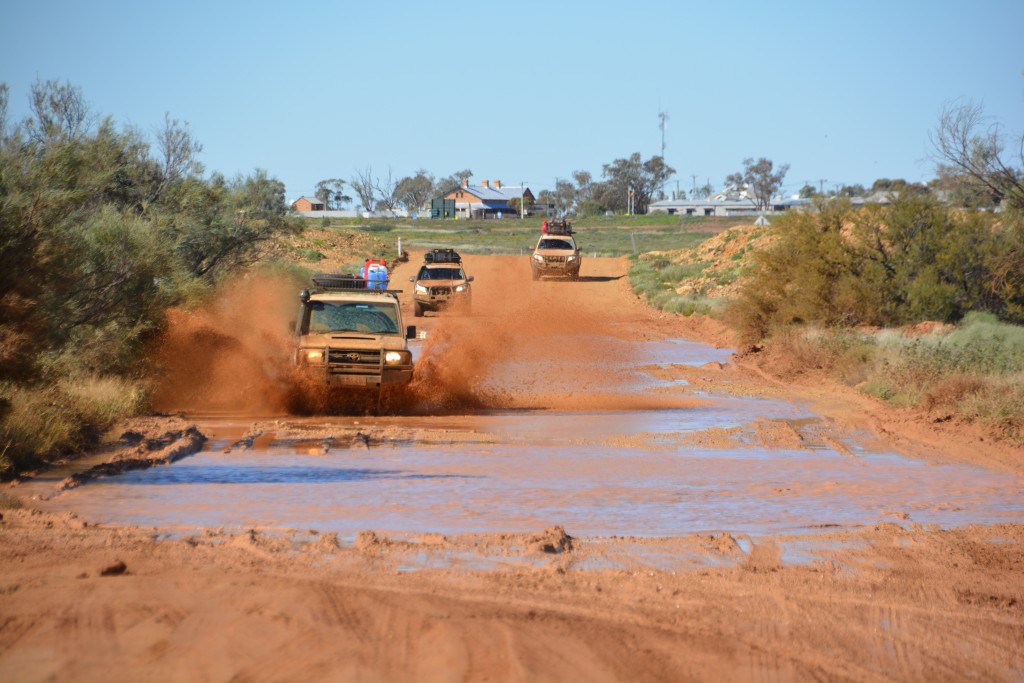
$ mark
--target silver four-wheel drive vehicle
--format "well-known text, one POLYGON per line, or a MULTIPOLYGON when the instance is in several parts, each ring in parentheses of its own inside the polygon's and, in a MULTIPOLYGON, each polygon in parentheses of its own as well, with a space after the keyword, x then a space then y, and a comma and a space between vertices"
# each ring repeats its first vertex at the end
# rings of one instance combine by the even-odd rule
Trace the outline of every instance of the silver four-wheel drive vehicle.
POLYGON ((541 235, 531 256, 531 271, 533 281, 545 276, 554 276, 567 277, 574 280, 579 278, 581 263, 581 249, 574 239, 574 231, 568 222, 562 220, 544 224, 541 235))
POLYGON ((463 268, 461 255, 453 249, 434 249, 424 254, 424 262, 416 275, 409 280, 414 283, 413 304, 413 316, 420 317, 427 311, 439 311, 446 308, 457 308, 468 314, 471 308, 472 292, 470 283, 474 280, 474 276, 467 276, 463 268))

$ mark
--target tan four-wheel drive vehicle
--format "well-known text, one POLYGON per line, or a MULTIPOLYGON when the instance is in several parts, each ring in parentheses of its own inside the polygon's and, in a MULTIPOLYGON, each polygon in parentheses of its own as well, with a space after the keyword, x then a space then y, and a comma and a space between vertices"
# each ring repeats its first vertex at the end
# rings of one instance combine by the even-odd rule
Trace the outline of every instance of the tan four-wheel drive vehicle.
POLYGON ((313 373, 321 374, 324 381, 333 385, 358 389, 380 389, 408 384, 413 378, 413 361, 407 340, 416 338, 415 326, 404 327, 396 290, 388 290, 386 281, 371 281, 340 274, 320 274, 313 277, 313 287, 300 292, 301 307, 296 326, 296 363, 313 373))
POLYGON ((574 239, 571 224, 563 220, 544 225, 541 235, 531 257, 532 280, 537 280, 544 276, 557 276, 578 279, 581 265, 581 249, 574 239))
POLYGON ((413 313, 415 317, 421 317, 425 311, 439 311, 445 308, 456 307, 468 313, 471 307, 472 292, 470 283, 474 280, 473 276, 467 276, 462 266, 461 256, 454 249, 434 249, 424 254, 424 262, 416 275, 409 280, 414 283, 413 304, 413 313))

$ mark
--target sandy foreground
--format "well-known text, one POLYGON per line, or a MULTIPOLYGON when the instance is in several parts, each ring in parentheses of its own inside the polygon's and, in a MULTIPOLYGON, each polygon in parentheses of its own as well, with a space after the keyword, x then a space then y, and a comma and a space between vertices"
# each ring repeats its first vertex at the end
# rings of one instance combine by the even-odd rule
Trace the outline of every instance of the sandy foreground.
MULTIPOLYGON (((107 526, 69 513, 44 512, 26 496, 23 508, 0 511, 0 681, 353 681, 1022 680, 1024 673, 1024 524, 992 524, 945 529, 867 519, 862 527, 795 536, 748 537, 740 533, 691 534, 670 538, 581 537, 562 527, 492 533, 393 537, 367 529, 352 541, 311 529, 295 535, 209 529, 171 535, 163 529, 107 526), (816 549, 812 560, 792 560, 790 550, 807 545, 816 549)), ((472 271, 477 277, 473 317, 428 316, 415 322, 435 335, 471 342, 491 334, 505 341, 502 353, 534 353, 552 326, 572 326, 580 335, 607 333, 643 340, 685 336, 728 347, 729 333, 712 322, 688 320, 650 310, 628 291, 625 260, 585 260, 582 283, 531 283, 523 259, 474 256, 472 271), (528 317, 530 332, 517 326, 528 317)), ((754 356, 702 368, 657 367, 650 372, 685 380, 692 389, 781 398, 809 406, 840 429, 867 429, 890 448, 928 463, 962 462, 1019 477, 1024 475, 1022 452, 962 425, 893 409, 789 367, 782 382, 774 360, 754 356)), ((135 426, 147 436, 174 433, 181 438, 134 451, 167 462, 186 454, 180 445, 192 439, 186 418, 151 418, 135 426)), ((459 353, 476 365, 436 372, 433 381, 459 385, 485 371, 490 345, 459 353)), ((558 406, 547 387, 532 386, 501 398, 506 408, 558 406)), ((571 397, 578 407, 601 409, 614 399, 592 392, 571 397)), ((768 430, 761 443, 791 448, 799 433, 768 430)), ((706 446, 731 437, 711 432, 690 436, 706 446)), ((3 489, 16 497, 25 485, 3 489)))

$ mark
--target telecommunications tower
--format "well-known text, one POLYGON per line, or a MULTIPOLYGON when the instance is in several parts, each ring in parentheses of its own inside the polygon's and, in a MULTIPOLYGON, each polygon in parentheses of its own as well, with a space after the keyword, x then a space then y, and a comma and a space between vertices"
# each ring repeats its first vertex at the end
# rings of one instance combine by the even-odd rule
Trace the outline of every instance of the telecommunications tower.
POLYGON ((666 112, 663 111, 658 114, 660 121, 659 127, 661 131, 661 156, 664 160, 665 152, 665 133, 669 116, 666 112))

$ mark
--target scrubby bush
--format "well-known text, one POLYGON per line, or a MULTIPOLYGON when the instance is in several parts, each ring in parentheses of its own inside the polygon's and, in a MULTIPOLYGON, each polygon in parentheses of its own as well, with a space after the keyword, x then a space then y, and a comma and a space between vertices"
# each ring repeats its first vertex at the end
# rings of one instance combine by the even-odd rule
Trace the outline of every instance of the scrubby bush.
POLYGON ((155 152, 135 129, 118 130, 110 118, 99 119, 90 113, 78 88, 49 81, 33 85, 31 117, 13 124, 6 120, 8 87, 0 83, 0 381, 4 390, 0 406, 0 451, 7 470, 60 450, 80 448, 81 438, 109 420, 86 408, 102 403, 119 412, 129 408, 111 400, 82 397, 74 388, 141 376, 139 360, 144 341, 160 329, 166 307, 182 302, 232 272, 260 260, 276 236, 294 230, 285 205, 283 184, 262 171, 230 180, 216 173, 205 179, 195 156, 201 149, 184 126, 168 118, 156 137, 155 152))
POLYGON ((955 322, 971 311, 987 311, 1009 321, 1024 322, 1024 227, 1018 219, 985 213, 949 210, 925 195, 898 199, 892 206, 855 209, 848 203, 832 202, 819 206, 817 211, 784 214, 772 225, 776 238, 770 247, 755 254, 754 265, 729 313, 746 340, 759 340, 786 326, 812 323, 826 326, 899 325, 928 320, 955 322))

